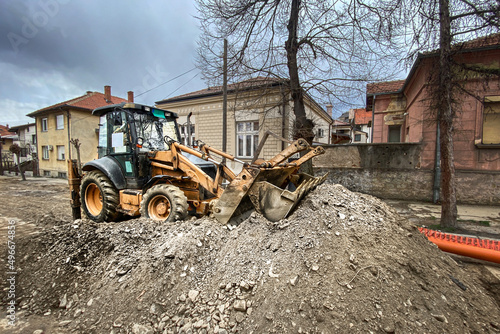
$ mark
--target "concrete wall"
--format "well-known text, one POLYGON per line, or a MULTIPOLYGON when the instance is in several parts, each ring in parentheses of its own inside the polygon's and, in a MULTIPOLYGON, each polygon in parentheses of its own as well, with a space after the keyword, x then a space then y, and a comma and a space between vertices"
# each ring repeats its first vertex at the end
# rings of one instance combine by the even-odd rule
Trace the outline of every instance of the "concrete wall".
MULTIPOLYGON (((328 172, 327 182, 338 183, 351 190, 368 194, 387 199, 396 199, 426 201, 432 201, 432 192, 434 173, 432 169, 423 169, 420 165, 421 157, 423 150, 420 144, 403 143, 401 144, 370 144, 348 145, 335 145, 325 146, 326 153, 313 159, 313 165, 317 174, 321 175, 328 172)), ((500 205, 500 172, 460 170, 456 170, 457 178, 457 202, 467 204, 500 205)))

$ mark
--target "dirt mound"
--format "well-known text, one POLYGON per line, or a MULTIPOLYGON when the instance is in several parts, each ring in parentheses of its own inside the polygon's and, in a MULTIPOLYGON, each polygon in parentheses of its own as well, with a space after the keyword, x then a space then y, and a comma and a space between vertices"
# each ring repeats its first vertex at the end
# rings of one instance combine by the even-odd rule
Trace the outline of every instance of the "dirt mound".
POLYGON ((103 333, 302 333, 399 332, 417 333, 442 332, 456 333, 500 331, 500 308, 475 280, 464 271, 448 256, 442 253, 413 227, 383 202, 371 196, 351 192, 339 185, 323 184, 307 196, 299 207, 289 218, 273 223, 254 213, 238 226, 222 226, 212 219, 205 218, 173 223, 157 223, 143 219, 107 224, 95 224, 83 221, 54 226, 33 239, 20 241, 26 252, 20 264, 20 307, 30 313, 53 315, 59 320, 59 332, 103 333))

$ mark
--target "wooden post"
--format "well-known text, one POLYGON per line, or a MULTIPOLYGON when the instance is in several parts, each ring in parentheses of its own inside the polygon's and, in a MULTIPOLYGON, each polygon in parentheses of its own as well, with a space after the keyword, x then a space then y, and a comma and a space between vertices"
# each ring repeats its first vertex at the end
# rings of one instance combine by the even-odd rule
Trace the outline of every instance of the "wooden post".
POLYGON ((68 181, 70 189, 71 195, 71 199, 70 204, 71 202, 73 220, 81 219, 81 213, 80 206, 81 208, 80 195, 80 189, 81 177, 78 173, 78 167, 76 166, 77 162, 74 160, 68 160, 68 181))

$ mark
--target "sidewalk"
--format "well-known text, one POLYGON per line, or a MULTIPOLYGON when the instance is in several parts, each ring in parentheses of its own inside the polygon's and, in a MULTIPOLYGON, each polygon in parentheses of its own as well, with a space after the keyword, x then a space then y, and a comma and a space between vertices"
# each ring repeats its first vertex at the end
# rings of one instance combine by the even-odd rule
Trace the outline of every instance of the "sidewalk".
MULTIPOLYGON (((461 205, 457 205, 458 215, 459 232, 496 239, 500 239, 500 206, 461 205)), ((440 224, 441 212, 441 206, 430 203, 393 200, 385 200, 383 201, 392 206, 402 216, 406 218, 412 223, 419 225, 424 225, 428 226, 440 224)))

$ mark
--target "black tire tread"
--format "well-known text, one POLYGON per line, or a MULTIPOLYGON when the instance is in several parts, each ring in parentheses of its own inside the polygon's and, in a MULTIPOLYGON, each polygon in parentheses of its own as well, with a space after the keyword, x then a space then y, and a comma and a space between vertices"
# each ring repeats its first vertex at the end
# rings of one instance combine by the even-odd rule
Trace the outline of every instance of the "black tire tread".
POLYGON ((182 190, 175 186, 167 184, 159 184, 161 185, 156 185, 147 190, 141 201, 140 210, 141 216, 148 218, 150 218, 148 211, 148 205, 149 201, 157 195, 161 194, 166 195, 170 199, 171 205, 171 212, 165 221, 171 221, 183 220, 187 216, 188 212, 188 205, 187 198, 182 190))
POLYGON ((84 211, 88 218, 98 222, 102 222, 106 221, 111 222, 116 220, 120 216, 120 212, 116 211, 119 204, 119 193, 110 180, 105 174, 98 170, 94 170, 86 173, 82 179, 81 184, 82 184, 81 191, 81 199, 82 205, 85 205, 85 192, 84 185, 86 181, 90 181, 98 185, 102 191, 103 195, 103 207, 104 213, 97 218, 92 216, 88 214, 88 209, 87 211, 84 207, 84 211))

